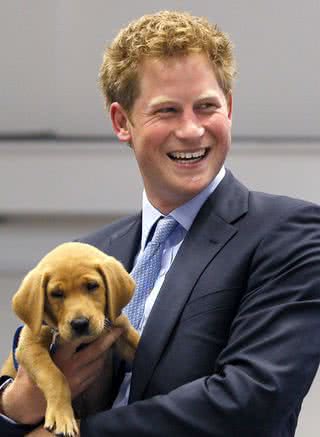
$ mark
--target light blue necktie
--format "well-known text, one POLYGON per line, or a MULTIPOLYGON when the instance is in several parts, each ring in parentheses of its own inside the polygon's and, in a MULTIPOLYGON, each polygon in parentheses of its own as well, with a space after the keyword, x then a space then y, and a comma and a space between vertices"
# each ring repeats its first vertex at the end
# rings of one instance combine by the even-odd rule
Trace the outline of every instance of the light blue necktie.
POLYGON ((133 326, 138 330, 144 311, 145 301, 153 288, 161 268, 161 263, 164 244, 170 234, 178 224, 176 220, 170 216, 164 218, 159 220, 152 240, 147 245, 144 251, 134 267, 131 274, 136 283, 136 287, 134 295, 128 305, 124 308, 124 312, 128 317, 133 326))

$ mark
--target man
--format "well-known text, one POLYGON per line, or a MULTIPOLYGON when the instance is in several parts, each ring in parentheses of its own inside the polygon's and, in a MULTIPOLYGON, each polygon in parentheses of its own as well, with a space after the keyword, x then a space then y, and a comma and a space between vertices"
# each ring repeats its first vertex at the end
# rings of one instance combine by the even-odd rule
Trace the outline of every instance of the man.
MULTIPOLYGON (((302 400, 308 391, 318 367, 320 351, 320 281, 320 207, 306 202, 249 191, 223 167, 231 142, 232 105, 232 85, 235 69, 231 43, 227 35, 204 20, 185 13, 161 12, 137 20, 121 31, 105 54, 100 76, 115 132, 120 141, 130 144, 137 160, 145 188, 142 213, 119 221, 83 239, 119 259, 129 271, 140 262, 161 216, 174 218, 177 225, 164 244, 161 269, 145 303, 139 327, 142 334, 132 371, 118 362, 119 390, 112 409, 81 421, 81 436, 130 436, 288 437, 294 435, 302 400)), ((8 424, 9 420, 30 425, 40 421, 44 413, 43 397, 20 368, 17 377, 2 393, 2 418, 0 432, 5 429, 13 435, 23 435, 17 424, 8 424)), ((101 355, 120 333, 114 330, 108 337, 75 354, 60 349, 55 358, 69 380, 74 398, 89 385, 101 367, 101 355)))

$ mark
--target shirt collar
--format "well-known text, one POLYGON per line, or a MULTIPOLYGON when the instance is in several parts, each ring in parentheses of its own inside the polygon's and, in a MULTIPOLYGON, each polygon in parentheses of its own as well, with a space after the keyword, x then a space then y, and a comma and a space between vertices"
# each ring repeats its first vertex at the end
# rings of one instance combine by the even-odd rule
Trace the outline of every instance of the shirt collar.
MULTIPOLYGON (((169 214, 187 231, 189 230, 194 220, 200 209, 209 196, 212 194, 224 177, 226 172, 224 166, 222 167, 217 175, 206 188, 186 203, 177 208, 169 214)), ((144 189, 143 193, 142 210, 142 231, 141 248, 144 248, 150 231, 152 227, 155 223, 163 214, 159 211, 150 203, 144 189)))

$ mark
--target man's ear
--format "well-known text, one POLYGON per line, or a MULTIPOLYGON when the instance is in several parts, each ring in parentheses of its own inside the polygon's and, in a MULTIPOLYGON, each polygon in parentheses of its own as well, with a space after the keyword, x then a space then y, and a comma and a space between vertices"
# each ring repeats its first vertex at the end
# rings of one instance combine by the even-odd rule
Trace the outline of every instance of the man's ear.
POLYGON ((117 102, 113 102, 110 107, 110 116, 113 128, 114 131, 119 140, 119 141, 129 143, 131 142, 131 134, 129 129, 130 121, 128 116, 126 112, 121 105, 117 102))
POLYGON ((228 112, 228 117, 230 121, 231 122, 232 122, 232 118, 233 104, 233 95, 231 90, 230 90, 227 95, 226 97, 228 112))

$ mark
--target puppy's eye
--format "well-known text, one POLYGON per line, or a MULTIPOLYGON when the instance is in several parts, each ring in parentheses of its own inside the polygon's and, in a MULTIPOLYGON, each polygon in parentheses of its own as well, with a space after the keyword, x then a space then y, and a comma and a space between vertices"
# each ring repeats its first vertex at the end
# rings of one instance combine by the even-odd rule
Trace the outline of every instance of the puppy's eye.
POLYGON ((64 298, 64 294, 63 291, 59 290, 54 290, 53 292, 52 290, 51 297, 55 298, 60 299, 64 298))
POLYGON ((89 292, 93 292, 95 290, 99 287, 99 284, 95 281, 91 281, 87 283, 86 284, 86 288, 89 292))

